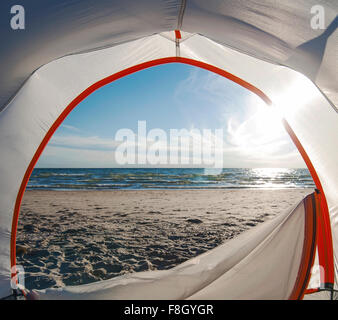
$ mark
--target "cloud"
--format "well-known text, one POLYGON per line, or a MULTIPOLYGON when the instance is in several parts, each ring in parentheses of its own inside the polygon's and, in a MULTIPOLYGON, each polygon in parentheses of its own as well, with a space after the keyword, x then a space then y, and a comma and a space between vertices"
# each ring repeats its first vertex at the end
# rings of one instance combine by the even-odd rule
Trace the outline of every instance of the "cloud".
POLYGON ((97 136, 86 137, 78 135, 54 135, 49 143, 50 146, 67 148, 76 149, 100 150, 109 150, 111 151, 115 149, 120 142, 118 142, 113 139, 102 138, 97 136))
POLYGON ((49 145, 45 150, 40 159, 37 167, 49 167, 72 168, 77 168, 75 167, 84 168, 109 167, 114 167, 116 164, 114 158, 114 152, 105 150, 97 150, 75 149, 57 146, 49 145))
POLYGON ((78 128, 74 126, 63 124, 62 123, 61 128, 64 128, 70 131, 76 132, 80 132, 82 131, 78 128))
MULTIPOLYGON (((289 142, 287 137, 272 139, 267 138, 266 142, 259 140, 260 136, 251 130, 254 125, 250 123, 252 119, 244 123, 230 124, 225 134, 225 139, 216 136, 212 129, 209 136, 200 136, 204 131, 193 129, 187 131, 191 137, 182 137, 180 145, 171 144, 169 132, 159 140, 153 138, 147 140, 147 148, 140 154, 148 153, 153 155, 158 152, 159 156, 156 156, 160 164, 169 166, 173 165, 188 164, 192 166, 211 166, 216 162, 215 154, 217 154, 217 163, 223 163, 223 167, 305 167, 297 151, 289 142), (202 145, 202 151, 209 150, 211 154, 206 153, 199 155, 190 143, 196 141, 202 145)), ((71 136, 54 136, 39 162, 39 166, 46 167, 115 167, 121 165, 116 161, 117 157, 123 158, 121 151, 116 148, 122 143, 113 139, 101 138, 96 136, 86 137, 73 135, 71 136)), ((131 147, 128 151, 135 159, 137 166, 137 149, 140 145, 135 134, 135 142, 128 142, 125 146, 131 147)))

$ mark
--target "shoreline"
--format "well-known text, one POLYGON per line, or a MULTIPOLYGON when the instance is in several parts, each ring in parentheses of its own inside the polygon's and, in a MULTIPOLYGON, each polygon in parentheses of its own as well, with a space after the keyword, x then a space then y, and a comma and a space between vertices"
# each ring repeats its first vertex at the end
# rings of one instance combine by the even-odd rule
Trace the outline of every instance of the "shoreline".
POLYGON ((68 188, 70 189, 52 188, 49 189, 45 188, 26 188, 25 192, 47 191, 60 192, 58 191, 67 192, 67 191, 74 192, 80 192, 95 191, 104 192, 125 191, 150 191, 157 190, 161 191, 166 190, 185 190, 189 191, 198 190, 204 191, 202 190, 265 190, 293 190, 293 189, 297 190, 310 189, 314 191, 315 187, 293 187, 295 186, 289 187, 199 187, 192 188, 190 187, 178 187, 168 187, 146 188, 123 188, 101 189, 97 188, 89 189, 74 189, 68 188))

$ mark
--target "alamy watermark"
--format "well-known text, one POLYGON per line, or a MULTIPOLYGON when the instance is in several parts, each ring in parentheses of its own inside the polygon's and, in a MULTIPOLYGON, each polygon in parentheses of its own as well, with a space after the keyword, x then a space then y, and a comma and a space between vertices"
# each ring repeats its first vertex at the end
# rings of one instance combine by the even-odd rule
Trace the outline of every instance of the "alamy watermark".
POLYGON ((325 29, 325 10, 323 6, 321 5, 315 5, 311 7, 310 12, 312 15, 312 17, 310 21, 311 28, 315 30, 320 29, 322 30, 325 29))
POLYGON ((11 7, 10 12, 12 16, 11 17, 10 21, 10 25, 13 30, 24 30, 25 28, 25 10, 23 6, 21 5, 15 5, 11 7))
POLYGON ((215 168, 223 168, 223 129, 204 129, 200 130, 195 128, 191 129, 170 129, 168 135, 165 130, 159 129, 152 129, 147 132, 147 128, 146 121, 138 121, 137 133, 130 129, 125 128, 120 129, 116 132, 115 139, 119 144, 115 151, 115 160, 117 164, 122 165, 195 165, 199 166, 202 165, 211 166, 215 168))

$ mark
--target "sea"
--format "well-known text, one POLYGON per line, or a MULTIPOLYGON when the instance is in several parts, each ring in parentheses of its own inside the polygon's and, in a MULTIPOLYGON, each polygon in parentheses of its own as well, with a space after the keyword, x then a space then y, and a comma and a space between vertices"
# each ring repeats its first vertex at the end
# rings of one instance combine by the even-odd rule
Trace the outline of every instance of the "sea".
POLYGON ((212 188, 231 189, 254 188, 276 189, 293 188, 315 188, 314 183, 307 169, 273 168, 224 168, 220 169, 206 168, 35 168, 28 183, 27 190, 102 190, 125 189, 208 189, 212 188))

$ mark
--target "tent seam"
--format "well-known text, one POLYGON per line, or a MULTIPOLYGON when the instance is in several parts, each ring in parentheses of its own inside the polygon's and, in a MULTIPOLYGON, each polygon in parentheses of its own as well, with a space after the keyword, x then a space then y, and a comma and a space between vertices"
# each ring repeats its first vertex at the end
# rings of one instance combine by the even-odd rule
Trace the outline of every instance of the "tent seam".
POLYGON ((181 3, 180 9, 178 14, 177 29, 180 30, 181 30, 183 21, 183 19, 186 7, 186 0, 182 0, 181 3))

